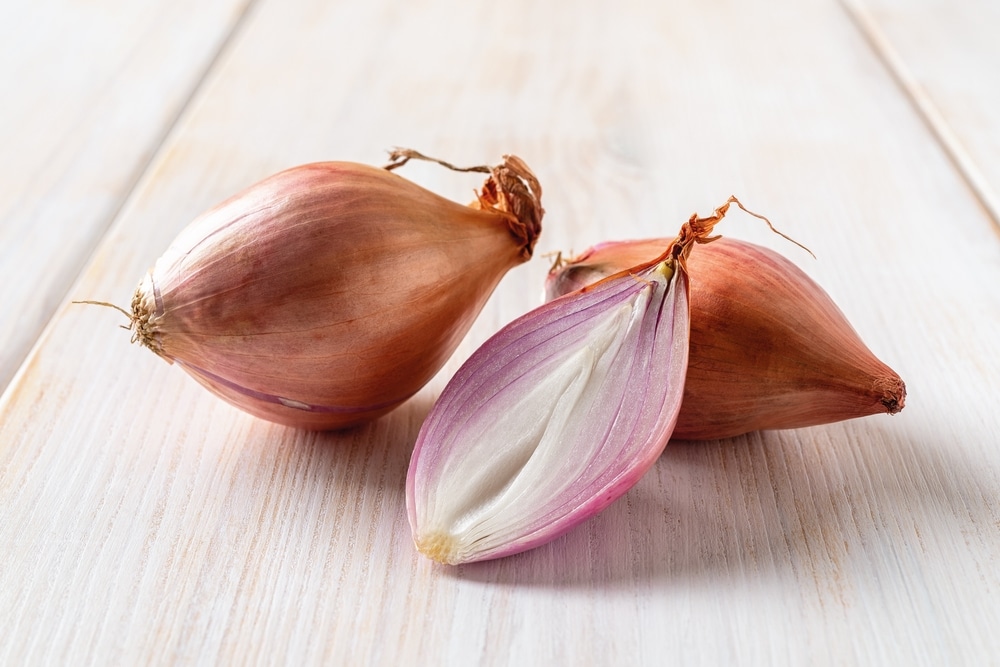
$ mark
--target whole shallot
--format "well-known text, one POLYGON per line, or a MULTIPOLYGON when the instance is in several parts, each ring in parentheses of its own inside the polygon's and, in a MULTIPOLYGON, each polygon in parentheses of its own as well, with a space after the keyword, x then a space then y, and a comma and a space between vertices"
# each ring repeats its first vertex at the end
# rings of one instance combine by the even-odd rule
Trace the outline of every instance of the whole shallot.
MULTIPOLYGON (((806 427, 883 413, 895 414, 905 406, 905 385, 898 375, 871 352, 827 293, 793 263, 776 252, 754 244, 726 237, 705 245, 689 259, 691 322, 690 349, 683 401, 673 437, 681 439, 712 439, 729 437, 756 430, 806 427)), ((553 267, 546 281, 546 294, 551 300, 659 255, 670 239, 605 242, 553 267)))
POLYGON ((139 284, 129 314, 134 341, 180 367, 217 395, 252 414, 276 422, 309 429, 342 428, 369 421, 387 413, 418 391, 446 363, 497 284, 508 270, 530 258, 542 225, 541 187, 526 163, 508 155, 496 167, 463 169, 488 173, 482 190, 470 206, 452 202, 390 171, 412 158, 429 159, 413 151, 397 151, 386 169, 346 162, 322 162, 295 167, 266 178, 203 214, 185 228, 139 284))

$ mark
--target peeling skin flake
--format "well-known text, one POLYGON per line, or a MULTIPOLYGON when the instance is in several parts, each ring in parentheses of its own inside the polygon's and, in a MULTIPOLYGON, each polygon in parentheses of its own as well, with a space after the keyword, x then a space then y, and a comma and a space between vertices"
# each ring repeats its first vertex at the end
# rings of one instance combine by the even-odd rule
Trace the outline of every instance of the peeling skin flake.
POLYGON ((624 274, 545 305, 509 324, 476 352, 453 378, 425 422, 415 446, 407 483, 407 507, 417 548, 435 560, 453 564, 500 557, 523 551, 551 540, 602 509, 633 486, 658 457, 669 438, 679 410, 687 361, 688 337, 687 281, 683 269, 675 274, 663 263, 634 275, 624 274))

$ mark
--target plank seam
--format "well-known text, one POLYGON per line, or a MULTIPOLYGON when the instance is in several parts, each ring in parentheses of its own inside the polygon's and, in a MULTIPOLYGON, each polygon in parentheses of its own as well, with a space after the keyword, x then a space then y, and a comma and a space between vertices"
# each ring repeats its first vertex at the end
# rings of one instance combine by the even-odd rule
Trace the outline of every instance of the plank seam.
POLYGON ((983 174, 930 96, 910 70, 874 17, 861 0, 840 0, 840 4, 850 16, 880 60, 914 106, 937 141, 942 147, 990 218, 994 232, 1000 235, 1000 201, 983 174))
POLYGON ((67 282, 67 287, 57 305, 50 313, 34 342, 20 361, 6 385, 0 387, 0 413, 4 410, 21 378, 39 348, 48 336, 61 307, 74 291, 92 262, 94 254, 105 240, 131 199, 135 196, 136 189, 154 164, 158 161, 165 145, 197 98, 217 65, 237 36, 241 34, 254 8, 259 4, 259 0, 245 0, 228 32, 220 39, 214 52, 206 59, 205 64, 199 75, 194 78, 187 94, 178 105, 176 112, 153 141, 147 158, 136 167, 118 202, 106 219, 100 233, 95 234, 84 260, 79 264, 74 278, 67 282))

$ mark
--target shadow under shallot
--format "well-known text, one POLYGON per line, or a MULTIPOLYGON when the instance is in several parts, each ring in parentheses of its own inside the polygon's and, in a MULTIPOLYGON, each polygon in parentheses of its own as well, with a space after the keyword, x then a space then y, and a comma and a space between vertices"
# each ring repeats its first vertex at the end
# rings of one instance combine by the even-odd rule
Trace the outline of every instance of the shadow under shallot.
POLYGON ((604 511, 553 542, 531 551, 497 560, 439 569, 444 575, 492 584, 562 588, 630 587, 656 581, 669 587, 671 581, 687 587, 718 586, 720 580, 736 585, 769 578, 796 578, 802 584, 830 589, 841 597, 853 584, 844 577, 880 576, 872 569, 887 561, 883 552, 922 550, 929 558, 945 557, 931 545, 921 544, 921 534, 935 534, 937 540, 959 539, 971 513, 969 503, 989 503, 986 513, 998 514, 995 484, 955 456, 942 439, 905 438, 876 424, 864 421, 828 427, 817 432, 795 431, 759 433, 713 442, 672 442, 650 472, 627 494, 604 511), (925 474, 942 468, 961 472, 950 475, 925 474))
POLYGON ((416 440, 421 425, 434 404, 433 398, 422 393, 418 394, 375 421, 339 430, 317 431, 312 433, 315 443, 320 446, 341 447, 371 447, 373 442, 385 442, 390 449, 405 449, 407 458, 416 440))
MULTIPOLYGON (((421 424, 434 401, 420 394, 373 423, 336 431, 309 431, 268 423, 246 415, 246 430, 239 446, 240 455, 219 485, 226 496, 219 504, 227 509, 223 519, 226 528, 219 549, 241 551, 230 543, 251 540, 270 545, 262 553, 282 553, 287 562, 282 567, 319 567, 326 577, 338 578, 344 571, 379 572, 381 577, 397 568, 409 569, 416 560, 405 508, 405 482, 410 456, 421 424), (262 522, 259 516, 270 516, 271 520, 262 522)), ((264 563, 250 566, 264 569, 264 563)))
POLYGON ((410 458, 420 427, 433 405, 433 398, 419 394, 396 409, 373 422, 342 430, 303 433, 304 438, 326 457, 341 479, 340 483, 359 482, 362 495, 374 493, 381 495, 389 494, 399 506, 399 511, 405 515, 405 480, 410 458))
MULTIPOLYGON (((316 519, 332 554, 350 559, 378 552, 386 571, 418 569, 439 576, 502 586, 564 589, 631 588, 654 582, 665 588, 754 584, 771 579, 794 580, 796 585, 822 588, 821 594, 846 597, 859 576, 876 582, 886 574, 878 569, 904 552, 943 563, 949 559, 942 544, 967 542, 977 516, 1000 516, 1000 488, 995 471, 983 470, 967 460, 955 434, 933 434, 925 428, 867 418, 813 429, 754 433, 725 440, 701 442, 674 441, 635 488, 599 514, 552 542, 524 553, 491 561, 452 567, 429 562, 413 546, 405 508, 405 482, 410 456, 421 425, 433 404, 433 397, 421 394, 372 424, 337 432, 296 432, 288 443, 293 451, 272 455, 276 465, 298 465, 304 471, 293 484, 328 510, 316 519), (360 542, 365 548, 343 548, 360 542)), ((973 542, 968 555, 973 563, 987 559, 989 544, 973 542)))

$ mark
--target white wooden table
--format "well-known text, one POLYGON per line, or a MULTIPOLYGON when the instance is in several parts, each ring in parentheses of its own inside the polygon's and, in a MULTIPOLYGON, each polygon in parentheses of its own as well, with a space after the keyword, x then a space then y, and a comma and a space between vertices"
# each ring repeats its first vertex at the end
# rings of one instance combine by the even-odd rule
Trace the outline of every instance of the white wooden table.
MULTIPOLYGON (((149 2, 42 0, 0 6, 0 534, 0 665, 278 664, 467 665, 1000 665, 1000 40, 1000 6, 990 0, 785 0, 762 2, 348 2, 324 0, 153 0, 149 2), (776 248, 801 266, 831 293, 868 345, 907 381, 907 408, 899 415, 708 442, 672 442, 648 476, 607 511, 547 546, 512 558, 455 568, 435 565, 414 552, 404 511, 404 478, 420 422, 452 373, 494 330, 539 303, 548 251, 579 250, 603 239, 671 235, 692 211, 708 212, 732 193, 817 253, 815 261, 744 216, 733 215, 719 231, 776 248), (179 370, 128 342, 119 313, 69 303, 85 297, 127 304, 139 278, 192 216, 273 171, 313 160, 342 159, 378 164, 399 144, 465 163, 484 163, 512 151, 531 163, 545 187, 546 225, 534 260, 508 274, 452 361, 417 397, 371 426, 343 433, 304 433, 257 420, 217 400, 179 370)), ((479 178, 412 164, 404 175, 446 196, 465 202, 479 178)))

